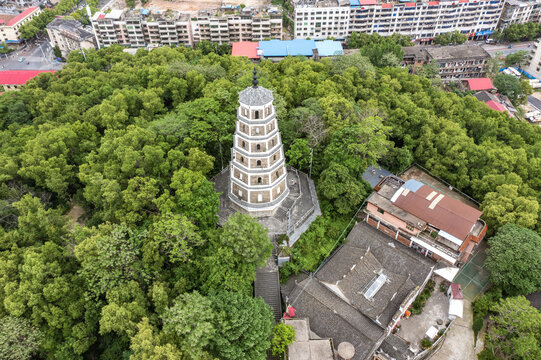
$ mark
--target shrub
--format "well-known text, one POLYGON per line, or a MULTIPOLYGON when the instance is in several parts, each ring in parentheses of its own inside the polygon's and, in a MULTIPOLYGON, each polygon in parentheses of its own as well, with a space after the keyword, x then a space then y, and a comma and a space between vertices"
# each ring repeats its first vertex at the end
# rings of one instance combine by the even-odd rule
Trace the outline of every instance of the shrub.
POLYGON ((296 334, 294 329, 291 325, 287 325, 283 323, 278 323, 280 324, 275 325, 272 332, 271 348, 273 356, 281 356, 285 351, 289 345, 295 341, 296 334))
POLYGON ((423 338, 421 341, 421 347, 424 349, 428 349, 432 345, 432 341, 426 338, 423 338))

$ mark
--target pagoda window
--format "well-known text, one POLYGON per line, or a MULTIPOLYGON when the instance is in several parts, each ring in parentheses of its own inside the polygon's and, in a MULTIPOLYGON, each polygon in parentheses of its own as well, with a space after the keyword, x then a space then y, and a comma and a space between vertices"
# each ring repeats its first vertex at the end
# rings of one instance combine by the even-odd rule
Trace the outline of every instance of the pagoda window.
POLYGON ((259 168, 261 165, 261 160, 257 160, 256 164, 259 168))
POLYGON ((256 145, 256 150, 259 151, 261 150, 261 145, 259 144, 256 145))
POLYGON ((262 178, 260 177, 258 177, 258 184, 262 184, 262 178))
POLYGON ((254 117, 255 119, 259 119, 259 111, 255 111, 254 113, 254 117))
POLYGON ((244 159, 242 155, 240 158, 241 163, 244 163, 244 159))

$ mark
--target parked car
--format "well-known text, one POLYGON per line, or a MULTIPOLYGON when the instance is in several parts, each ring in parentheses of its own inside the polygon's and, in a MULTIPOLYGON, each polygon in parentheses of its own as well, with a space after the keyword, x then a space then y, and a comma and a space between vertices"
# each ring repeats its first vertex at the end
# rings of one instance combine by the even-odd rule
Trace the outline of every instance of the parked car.
POLYGON ((24 57, 20 57, 18 60, 18 62, 22 62, 26 59, 24 57))
POLYGON ((508 47, 509 49, 513 48, 513 46, 511 43, 508 47))

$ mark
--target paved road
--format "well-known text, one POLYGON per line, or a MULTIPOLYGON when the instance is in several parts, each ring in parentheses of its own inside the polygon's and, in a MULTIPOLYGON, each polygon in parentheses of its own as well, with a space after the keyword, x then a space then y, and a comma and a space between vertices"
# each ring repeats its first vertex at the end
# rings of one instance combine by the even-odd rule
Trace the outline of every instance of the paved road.
POLYGON ((0 60, 0 70, 59 70, 63 68, 64 63, 57 63, 54 59, 54 55, 51 47, 47 40, 44 39, 33 44, 29 44, 26 48, 13 52, 7 55, 1 55, 0 60), (21 62, 17 61, 22 57, 26 58, 21 62))
POLYGON ((500 56, 506 56, 512 54, 521 50, 530 51, 534 42, 530 41, 531 42, 512 43, 513 47, 508 49, 509 44, 483 44, 482 47, 493 57, 498 53, 503 54, 500 56))

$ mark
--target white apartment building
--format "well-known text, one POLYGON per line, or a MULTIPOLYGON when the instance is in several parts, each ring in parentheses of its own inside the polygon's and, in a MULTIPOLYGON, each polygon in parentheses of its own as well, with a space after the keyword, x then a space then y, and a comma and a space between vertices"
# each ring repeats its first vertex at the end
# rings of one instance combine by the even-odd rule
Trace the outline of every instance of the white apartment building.
POLYGON ((500 20, 499 28, 505 28, 512 24, 519 23, 524 23, 530 21, 539 22, 540 13, 541 7, 541 0, 527 1, 510 0, 506 0, 500 20))
POLYGON ((378 33, 383 36, 387 36, 397 33, 408 35, 419 41, 430 41, 437 35, 457 30, 473 39, 481 39, 493 33, 498 24, 505 0, 457 0, 406 2, 395 1, 384 3, 377 0, 348 0, 346 4, 343 0, 298 0, 295 4, 295 38, 325 39, 331 37, 338 39, 344 39, 353 32, 364 33, 378 33))
POLYGON ((66 57, 72 50, 89 49, 94 49, 96 46, 95 37, 92 31, 88 31, 84 29, 80 22, 73 20, 55 18, 52 22, 48 24, 46 28, 52 47, 56 46, 62 51, 62 56, 66 57))
POLYGON ((189 46, 193 45, 193 38, 191 32, 190 19, 188 15, 175 12, 165 12, 161 14, 150 14, 149 12, 114 10, 107 14, 101 13, 94 14, 93 19, 93 27, 99 42, 99 47, 105 47, 115 44, 133 47, 144 47, 148 45, 185 45, 189 46))
POLYGON ((114 10, 107 14, 103 13, 96 13, 93 17, 93 28, 97 35, 100 47, 106 47, 114 44, 118 44, 135 48, 148 46, 175 45, 193 46, 195 43, 206 40, 220 44, 241 41, 256 41, 270 39, 281 39, 282 27, 282 14, 277 9, 267 8, 256 10, 247 8, 239 10, 230 10, 226 12, 221 9, 201 11, 196 17, 192 18, 188 14, 170 11, 159 13, 151 13, 145 9, 128 11, 114 10))
POLYGON ((229 14, 221 9, 199 11, 196 20, 192 22, 194 42, 198 42, 206 40, 213 42, 224 43, 243 41, 258 41, 272 39, 282 39, 282 13, 276 8, 263 8, 259 9, 249 8, 244 8, 229 14))
POLYGON ((541 39, 538 39, 533 45, 533 47, 530 54, 530 62, 526 70, 527 72, 538 79, 541 79, 541 39))

